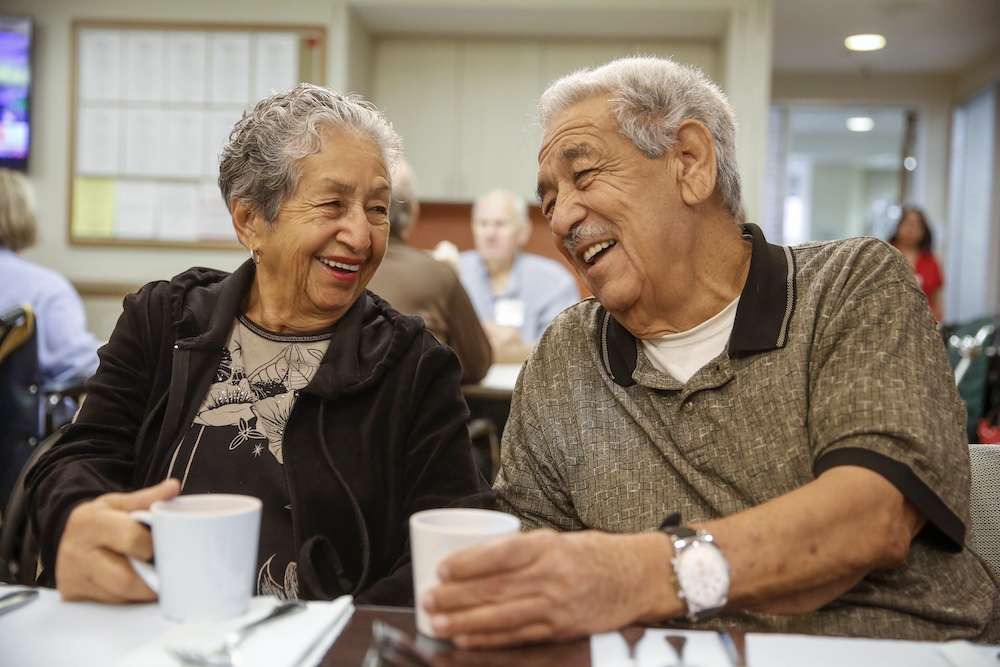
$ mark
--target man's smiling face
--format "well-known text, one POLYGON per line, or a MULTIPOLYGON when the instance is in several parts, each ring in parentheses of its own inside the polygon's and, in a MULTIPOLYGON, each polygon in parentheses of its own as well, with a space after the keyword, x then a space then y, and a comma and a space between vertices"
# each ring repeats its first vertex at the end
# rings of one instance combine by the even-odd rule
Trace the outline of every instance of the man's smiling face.
POLYGON ((683 164, 672 149, 659 158, 649 158, 621 133, 610 102, 605 96, 595 96, 570 106, 553 117, 544 135, 539 155, 538 192, 540 203, 558 248, 581 277, 590 291, 617 317, 636 307, 655 308, 656 294, 662 290, 676 288, 668 278, 669 253, 686 248, 685 227, 674 220, 687 208, 679 195, 678 180, 683 164))

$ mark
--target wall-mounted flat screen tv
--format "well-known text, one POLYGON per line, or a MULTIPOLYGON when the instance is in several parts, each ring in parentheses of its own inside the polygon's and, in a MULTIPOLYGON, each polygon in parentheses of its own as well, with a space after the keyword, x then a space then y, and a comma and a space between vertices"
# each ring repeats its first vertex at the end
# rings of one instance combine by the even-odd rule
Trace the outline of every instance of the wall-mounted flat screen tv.
POLYGON ((31 18, 0 15, 0 166, 23 171, 27 169, 30 144, 30 94, 31 90, 33 22, 31 18))

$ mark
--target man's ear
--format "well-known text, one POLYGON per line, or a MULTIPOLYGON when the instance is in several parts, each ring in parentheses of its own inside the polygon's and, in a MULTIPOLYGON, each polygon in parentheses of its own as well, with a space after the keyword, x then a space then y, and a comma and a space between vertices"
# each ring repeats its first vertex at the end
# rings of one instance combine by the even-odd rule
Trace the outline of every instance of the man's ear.
POLYGON ((712 196, 716 188, 717 172, 716 154, 714 140, 708 128, 700 121, 689 119, 682 122, 677 132, 678 143, 675 148, 677 156, 681 161, 681 168, 678 176, 682 198, 690 206, 701 204, 712 196))
POLYGON ((251 208, 237 199, 233 199, 231 206, 231 216, 234 229, 241 244, 249 250, 257 249, 260 243, 258 225, 263 223, 251 208))

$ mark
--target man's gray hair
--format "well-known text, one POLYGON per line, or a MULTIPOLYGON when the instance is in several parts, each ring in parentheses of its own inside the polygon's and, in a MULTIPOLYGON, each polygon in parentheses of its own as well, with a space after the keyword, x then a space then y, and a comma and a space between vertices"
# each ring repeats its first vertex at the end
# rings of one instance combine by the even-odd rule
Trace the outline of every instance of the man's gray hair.
POLYGON ((611 99, 619 126, 623 134, 649 158, 660 157, 676 143, 676 133, 683 120, 694 119, 703 123, 713 136, 717 161, 717 184, 723 203, 735 219, 742 208, 740 177, 735 155, 736 120, 732 107, 722 90, 697 68, 662 58, 643 56, 631 56, 615 60, 597 68, 584 68, 556 80, 542 95, 538 107, 538 120, 544 130, 553 117, 567 107, 597 95, 606 95, 611 99))
POLYGON ((219 187, 226 205, 232 210, 233 199, 239 201, 262 216, 267 223, 273 223, 282 206, 294 192, 301 176, 299 164, 301 159, 320 150, 325 133, 332 131, 346 132, 374 143, 386 165, 388 175, 402 151, 402 140, 377 108, 357 94, 345 94, 312 84, 302 83, 287 91, 275 94, 260 101, 237 122, 220 157, 219 187))

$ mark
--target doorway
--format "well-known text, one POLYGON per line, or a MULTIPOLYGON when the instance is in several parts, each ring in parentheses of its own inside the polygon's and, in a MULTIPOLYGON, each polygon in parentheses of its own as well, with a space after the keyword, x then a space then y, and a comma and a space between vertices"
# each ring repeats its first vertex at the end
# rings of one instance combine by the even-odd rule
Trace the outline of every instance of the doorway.
POLYGON ((886 239, 891 235, 903 204, 913 197, 911 185, 917 165, 914 155, 915 111, 898 107, 775 105, 770 113, 769 152, 764 218, 765 233, 786 245, 859 236, 871 236, 886 239))

